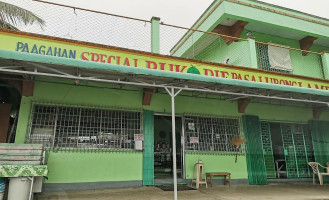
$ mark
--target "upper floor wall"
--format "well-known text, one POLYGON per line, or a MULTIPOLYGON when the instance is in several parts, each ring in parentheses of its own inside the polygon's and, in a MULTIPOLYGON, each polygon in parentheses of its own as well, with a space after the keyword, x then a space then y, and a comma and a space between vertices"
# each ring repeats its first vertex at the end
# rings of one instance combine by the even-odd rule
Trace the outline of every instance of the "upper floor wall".
MULTIPOLYGON (((314 45, 310 48, 310 52, 305 55, 299 49, 299 41, 291 39, 255 32, 253 32, 255 42, 255 46, 252 46, 249 41, 242 40, 234 42, 229 45, 225 43, 224 39, 219 37, 195 56, 195 59, 203 61, 221 63, 226 63, 232 65, 251 67, 272 71, 316 78, 324 78, 328 76, 324 70, 325 67, 322 58, 323 56, 321 52, 328 51, 329 48, 324 46, 314 45), (288 57, 290 58, 290 62, 292 69, 291 71, 279 70, 270 67, 268 47, 276 44, 285 47, 282 49, 287 49, 288 57), (256 54, 256 58, 257 66, 253 66, 252 61, 252 54, 256 54)), ((240 36, 246 35, 247 31, 246 29, 240 36)))
MULTIPOLYGON (((240 20, 248 22, 250 23, 246 26, 257 28, 255 25, 259 26, 258 28, 262 28, 266 26, 279 29, 283 29, 278 33, 282 34, 282 30, 285 30, 291 33, 297 33, 327 39, 329 38, 328 34, 329 30, 329 20, 304 13, 281 7, 257 1, 253 0, 215 0, 191 28, 206 31, 211 31, 219 24, 230 26, 236 20, 240 20)), ((319 43, 324 41, 322 39, 319 43)))
POLYGON ((204 61, 228 64, 249 67, 290 74, 306 76, 316 78, 329 78, 327 62, 329 56, 325 52, 329 51, 329 20, 313 16, 293 10, 287 9, 256 1, 245 0, 241 1, 233 0, 217 0, 211 5, 193 26, 192 28, 209 32, 204 34, 192 30, 186 33, 176 45, 171 49, 171 55, 180 57, 191 58, 204 61), (284 59, 290 69, 286 70, 272 69, 272 64, 274 48, 276 53, 281 53, 278 60, 284 59), (215 33, 218 35, 212 35, 208 33, 215 33), (255 43, 245 40, 247 38, 255 43))

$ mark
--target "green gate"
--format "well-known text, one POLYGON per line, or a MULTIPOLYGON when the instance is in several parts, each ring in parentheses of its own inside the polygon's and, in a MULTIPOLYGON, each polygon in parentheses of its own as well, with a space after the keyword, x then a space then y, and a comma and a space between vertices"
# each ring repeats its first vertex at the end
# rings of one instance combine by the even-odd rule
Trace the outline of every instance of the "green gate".
POLYGON ((276 178, 276 172, 274 163, 274 159, 272 145, 271 134, 270 127, 270 123, 266 122, 261 122, 261 130, 262 142, 264 154, 265 163, 267 174, 267 178, 276 178))
POLYGON ((264 156, 267 175, 267 178, 276 178, 276 171, 274 163, 274 156, 271 135, 271 124, 278 124, 280 127, 281 137, 284 150, 285 160, 286 164, 287 178, 294 178, 311 177, 312 173, 307 163, 314 160, 312 141, 308 125, 304 124, 284 123, 271 122, 261 121, 262 147, 264 152, 264 156))
POLYGON ((311 140, 307 141, 306 142, 305 135, 309 134, 308 128, 307 125, 294 124, 293 128, 294 132, 294 138, 295 150, 297 161, 296 163, 298 171, 298 177, 300 178, 305 177, 309 177, 313 174, 311 174, 311 170, 308 164, 310 157, 308 154, 313 154, 313 152, 309 150, 309 146, 308 148, 307 143, 311 143, 311 140))
MULTIPOLYGON (((312 136, 312 140, 314 151, 315 161, 318 162, 324 166, 325 162, 329 162, 329 122, 327 121, 312 120, 309 123, 312 136)), ((325 182, 329 182, 329 178, 325 176, 324 175, 324 180, 325 182)))
POLYGON ((246 154, 247 158, 248 176, 249 183, 252 185, 263 185, 267 184, 267 174, 265 164, 264 153, 263 155, 262 140, 260 122, 258 117, 256 116, 243 115, 242 117, 244 133, 247 141, 246 144, 246 154))
POLYGON ((280 124, 282 138, 284 151, 285 159, 286 164, 287 178, 293 178, 298 177, 298 169, 296 163, 297 158, 296 158, 294 141, 293 134, 292 126, 289 124, 280 124))
POLYGON ((312 160, 313 151, 312 149, 311 140, 308 129, 307 125, 299 124, 291 124, 281 123, 280 125, 285 157, 286 164, 287 178, 296 178, 309 177, 311 176, 311 172, 308 166, 308 162, 312 160))

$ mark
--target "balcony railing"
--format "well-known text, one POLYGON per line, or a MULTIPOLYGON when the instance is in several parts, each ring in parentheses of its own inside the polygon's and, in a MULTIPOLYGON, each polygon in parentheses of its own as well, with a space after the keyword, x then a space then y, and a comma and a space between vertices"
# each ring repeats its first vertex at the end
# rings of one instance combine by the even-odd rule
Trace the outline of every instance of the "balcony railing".
MULTIPOLYGON (((195 60, 226 64, 238 66, 250 67, 279 72, 297 75, 320 78, 324 78, 323 65, 321 53, 313 52, 308 52, 307 55, 302 55, 302 50, 289 48, 289 55, 293 70, 289 71, 275 69, 270 67, 268 49, 271 44, 256 42, 256 48, 252 48, 253 39, 237 38, 222 35, 215 33, 175 26, 160 22, 158 32, 160 40, 159 41, 160 51, 156 53, 195 60), (258 66, 253 66, 252 58, 257 60, 258 66), (256 52, 257 58, 252 57, 253 51, 256 52)), ((4 0, 4 1, 24 8, 31 11, 39 16, 46 22, 46 26, 42 28, 36 24, 30 25, 18 24, 17 27, 20 31, 67 39, 119 47, 147 52, 151 52, 152 25, 152 21, 122 16, 115 15, 107 13, 66 6, 62 6, 28 0, 4 0)))

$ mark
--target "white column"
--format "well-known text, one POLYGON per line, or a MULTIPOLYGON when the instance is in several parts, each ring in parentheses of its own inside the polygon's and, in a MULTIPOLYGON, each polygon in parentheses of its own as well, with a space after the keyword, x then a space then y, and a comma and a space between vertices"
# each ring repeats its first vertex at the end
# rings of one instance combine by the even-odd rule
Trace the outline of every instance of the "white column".
POLYGON ((173 146, 172 150, 173 158, 173 170, 174 188, 174 200, 177 200, 177 171, 176 154, 176 136, 175 119, 175 96, 179 94, 182 90, 181 88, 176 94, 175 91, 174 87, 171 87, 171 91, 170 92, 168 88, 165 88, 168 93, 171 97, 171 104, 172 112, 171 110, 172 116, 172 142, 173 146))

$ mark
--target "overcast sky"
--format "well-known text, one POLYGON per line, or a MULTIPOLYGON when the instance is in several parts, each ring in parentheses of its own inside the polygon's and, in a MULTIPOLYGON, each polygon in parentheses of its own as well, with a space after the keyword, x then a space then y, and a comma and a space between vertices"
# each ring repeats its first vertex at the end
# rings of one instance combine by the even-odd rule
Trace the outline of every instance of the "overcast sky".
MULTIPOLYGON (((150 37, 151 29, 150 23, 148 23, 89 12, 41 3, 36 1, 28 0, 0 0, 20 6, 29 10, 36 14, 46 21, 46 26, 42 29, 35 23, 29 26, 22 24, 16 26, 22 31, 47 35, 56 37, 82 41, 126 48, 144 51, 150 51, 151 41, 150 37)), ((147 20, 151 20, 152 16, 160 17, 161 21, 168 24, 190 28, 202 14, 211 4, 214 0, 43 0, 56 3, 93 10, 147 20)), ((329 19, 329 0, 262 0, 274 4, 319 16, 329 19)), ((162 54, 169 54, 170 50, 181 38, 186 33, 186 29, 182 29, 165 26, 160 26, 160 45, 162 54)))
MULTIPOLYGON (((55 2, 70 5, 117 14, 121 15, 149 20, 153 16, 160 17, 162 22, 187 27, 191 27, 192 25, 213 1, 214 0, 91 0, 69 0, 71 1, 63 0, 48 0, 55 2)), ((329 0, 262 0, 266 2, 301 11, 326 18, 329 18, 329 0)))

